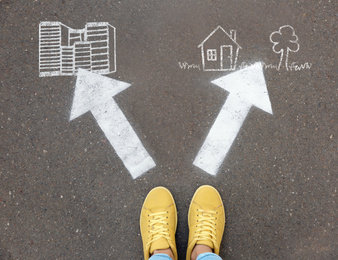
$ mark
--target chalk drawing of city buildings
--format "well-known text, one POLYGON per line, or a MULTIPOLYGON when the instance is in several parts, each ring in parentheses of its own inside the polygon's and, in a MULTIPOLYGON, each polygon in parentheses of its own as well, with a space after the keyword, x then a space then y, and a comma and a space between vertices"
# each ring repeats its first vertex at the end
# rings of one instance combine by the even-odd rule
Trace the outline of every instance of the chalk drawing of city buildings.
POLYGON ((100 74, 108 74, 116 71, 116 28, 105 22, 96 22, 86 23, 85 28, 81 29, 73 29, 59 22, 44 21, 39 24, 39 77, 59 76, 76 75, 79 68, 100 74))
POLYGON ((241 47, 236 41, 236 30, 232 30, 228 33, 219 25, 213 32, 208 35, 198 47, 201 48, 203 71, 228 71, 235 70, 236 68, 237 61, 239 50, 241 47))

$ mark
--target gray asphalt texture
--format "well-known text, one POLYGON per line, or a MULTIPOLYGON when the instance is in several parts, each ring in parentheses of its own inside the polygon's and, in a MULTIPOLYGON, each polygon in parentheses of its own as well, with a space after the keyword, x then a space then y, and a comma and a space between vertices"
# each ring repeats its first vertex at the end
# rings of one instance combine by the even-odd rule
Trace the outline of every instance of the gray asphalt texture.
POLYGON ((139 227, 139 215, 144 198, 154 186, 166 186, 172 193, 176 201, 179 217, 176 239, 180 259, 184 259, 188 235, 187 216, 190 200, 199 185, 211 184, 221 193, 226 210, 227 223, 220 254, 223 259, 338 259, 337 208, 337 132, 336 33, 337 29, 335 1, 243 1, 190 1, 186 0, 168 1, 63 0, 58 1, 0 0, 0 80, 1 84, 0 211, 0 259, 143 259, 142 245, 139 227), (73 28, 83 28, 87 22, 107 22, 117 28, 117 72, 106 76, 131 83, 131 87, 117 95, 115 99, 156 163, 156 167, 134 180, 130 175, 90 112, 69 123, 69 115, 77 76, 39 77, 39 25, 40 21, 58 21, 73 28), (269 36, 281 26, 290 25, 295 29, 300 47, 299 52, 289 53, 289 62, 312 63, 311 68, 294 71, 267 69, 264 72, 274 115, 252 108, 217 175, 212 176, 191 164, 229 94, 210 82, 230 72, 209 72, 197 69, 180 69, 179 62, 201 65, 199 44, 219 25, 226 30, 237 29, 237 41, 241 46, 237 64, 261 61, 267 64, 277 64, 280 56, 273 52, 269 36))

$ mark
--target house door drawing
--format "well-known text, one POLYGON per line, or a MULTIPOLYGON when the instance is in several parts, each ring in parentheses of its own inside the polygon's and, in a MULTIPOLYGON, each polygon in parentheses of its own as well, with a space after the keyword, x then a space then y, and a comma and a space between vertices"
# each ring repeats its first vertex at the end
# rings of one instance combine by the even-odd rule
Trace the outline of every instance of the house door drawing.
POLYGON ((220 66, 221 70, 232 70, 233 56, 233 47, 230 45, 221 45, 220 48, 220 66))

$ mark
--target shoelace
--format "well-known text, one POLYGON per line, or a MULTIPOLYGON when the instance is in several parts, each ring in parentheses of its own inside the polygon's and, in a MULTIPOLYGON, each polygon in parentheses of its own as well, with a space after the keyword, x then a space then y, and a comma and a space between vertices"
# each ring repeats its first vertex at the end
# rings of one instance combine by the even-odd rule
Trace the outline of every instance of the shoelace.
POLYGON ((197 209, 198 214, 197 215, 197 223, 196 228, 197 226, 196 232, 194 236, 194 240, 197 241, 208 240, 212 242, 215 247, 219 245, 217 243, 216 232, 216 228, 217 212, 215 211, 209 210, 205 210, 197 209))
POLYGON ((165 238, 166 240, 171 241, 169 234, 169 230, 167 227, 168 224, 166 220, 168 218, 164 215, 168 213, 169 212, 163 211, 165 212, 161 212, 153 213, 149 214, 149 217, 153 217, 153 219, 149 220, 149 226, 152 226, 152 228, 149 232, 148 237, 149 241, 146 246, 148 246, 155 241, 161 238, 165 238))

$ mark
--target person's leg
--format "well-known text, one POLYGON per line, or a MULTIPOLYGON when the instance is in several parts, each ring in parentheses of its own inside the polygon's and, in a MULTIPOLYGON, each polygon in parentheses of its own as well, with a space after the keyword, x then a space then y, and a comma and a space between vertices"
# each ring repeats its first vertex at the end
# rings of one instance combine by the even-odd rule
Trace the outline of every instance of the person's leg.
POLYGON ((225 215, 224 208, 221 197, 215 188, 207 185, 199 187, 195 193, 191 202, 188 215, 189 235, 189 239, 186 257, 186 260, 212 260, 220 259, 218 255, 225 225, 225 215))
POLYGON ((169 190, 163 187, 157 187, 150 191, 146 198, 142 207, 140 219, 140 225, 144 254, 144 259, 148 260, 151 256, 151 260, 158 260, 162 259, 169 260, 177 260, 177 252, 175 240, 175 236, 177 224, 177 212, 174 200, 169 190))

